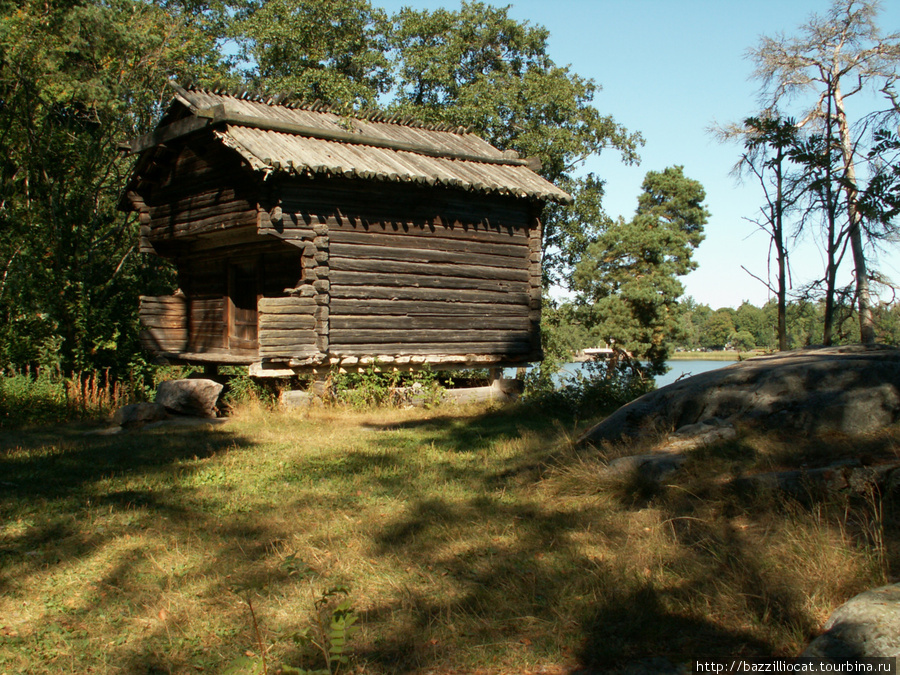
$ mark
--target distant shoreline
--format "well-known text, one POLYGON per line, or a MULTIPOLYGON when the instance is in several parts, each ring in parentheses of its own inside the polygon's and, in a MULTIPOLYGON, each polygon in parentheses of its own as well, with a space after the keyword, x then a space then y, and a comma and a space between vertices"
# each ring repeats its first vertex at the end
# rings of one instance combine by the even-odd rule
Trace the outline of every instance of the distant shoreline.
POLYGON ((668 360, 673 361, 679 360, 680 361, 688 360, 699 361, 736 361, 762 355, 764 352, 760 351, 750 352, 740 352, 729 350, 705 352, 696 351, 684 352, 686 351, 669 353, 668 360))
MULTIPOLYGON (((731 361, 735 362, 757 356, 765 355, 765 351, 739 352, 730 350, 702 352, 704 351, 691 351, 673 352, 669 354, 667 361, 717 361, 726 362, 731 361)), ((591 359, 582 355, 576 355, 571 362, 578 363, 586 362, 591 359)))

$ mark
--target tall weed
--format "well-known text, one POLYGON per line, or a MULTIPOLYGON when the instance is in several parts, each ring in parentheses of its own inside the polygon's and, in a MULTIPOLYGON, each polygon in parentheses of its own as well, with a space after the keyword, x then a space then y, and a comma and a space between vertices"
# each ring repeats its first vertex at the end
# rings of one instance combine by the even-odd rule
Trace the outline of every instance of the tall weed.
POLYGON ((35 370, 27 369, 23 372, 12 371, 0 375, 0 427, 20 427, 106 417, 119 407, 148 398, 150 390, 141 378, 115 379, 108 370, 74 373, 69 377, 64 377, 55 370, 40 368, 35 370))

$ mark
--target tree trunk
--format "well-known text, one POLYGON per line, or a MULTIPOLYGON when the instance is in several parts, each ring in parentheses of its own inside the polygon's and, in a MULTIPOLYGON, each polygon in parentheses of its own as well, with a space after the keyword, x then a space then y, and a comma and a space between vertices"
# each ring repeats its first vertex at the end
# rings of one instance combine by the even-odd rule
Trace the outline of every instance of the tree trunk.
POLYGON ((868 271, 863 244, 861 223, 862 216, 858 208, 858 189, 854 163, 852 141, 839 85, 835 85, 834 94, 844 165, 844 183, 843 188, 846 200, 848 219, 848 234, 853 257, 860 330, 860 339, 863 344, 870 344, 875 342, 874 318, 872 313, 868 271))
POLYGON ((773 231, 775 242, 778 271, 778 279, 777 298, 778 306, 777 329, 778 347, 779 351, 787 351, 786 306, 786 291, 787 287, 786 274, 787 267, 786 260, 786 251, 784 246, 783 223, 784 202, 782 169, 784 157, 784 151, 779 148, 776 164, 776 195, 773 231))

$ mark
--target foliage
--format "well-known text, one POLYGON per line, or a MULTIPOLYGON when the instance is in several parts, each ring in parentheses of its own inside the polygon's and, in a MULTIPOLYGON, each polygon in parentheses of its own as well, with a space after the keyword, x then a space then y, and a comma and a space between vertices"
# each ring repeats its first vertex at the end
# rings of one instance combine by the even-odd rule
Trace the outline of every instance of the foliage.
POLYGON ((141 377, 117 380, 112 377, 109 370, 102 372, 78 372, 69 377, 63 377, 47 368, 35 371, 15 372, 0 375, 0 428, 16 428, 89 419, 94 420, 104 418, 121 406, 148 399, 148 392, 141 377))
POLYGON ((677 278, 697 268, 691 254, 703 239, 702 231, 709 215, 703 204, 705 193, 700 183, 684 176, 682 166, 646 174, 635 217, 629 222, 620 219, 599 235, 588 247, 575 272, 574 285, 588 309, 586 314, 592 334, 605 343, 646 362, 649 374, 654 375, 663 371, 669 348, 679 329, 677 302, 684 290, 677 278))
POLYGON ((250 376, 246 367, 225 367, 220 370, 220 375, 225 378, 225 385, 221 399, 222 403, 229 407, 251 403, 259 403, 270 407, 275 405, 278 399, 278 380, 254 378, 250 376))
POLYGON ((347 597, 350 592, 346 586, 335 586, 324 591, 315 602, 315 624, 312 630, 308 629, 295 634, 294 639, 301 644, 310 644, 320 652, 326 665, 325 669, 313 670, 283 666, 281 671, 286 675, 336 675, 350 660, 347 651, 348 642, 359 629, 357 624, 359 617, 353 609, 351 602, 347 597))
POLYGON ((592 105, 599 85, 553 62, 548 53, 548 30, 510 18, 508 7, 494 7, 481 2, 463 2, 458 10, 404 8, 390 18, 365 0, 314 2, 299 0, 252 1, 235 22, 232 35, 244 52, 246 80, 271 93, 293 93, 304 99, 317 98, 345 110, 380 106, 397 115, 469 129, 499 148, 541 160, 540 173, 577 197, 572 206, 548 206, 544 221, 546 283, 563 283, 591 234, 606 217, 601 208, 603 181, 592 175, 577 177, 572 172, 590 157, 610 149, 621 153, 625 163, 638 162, 637 150, 644 140, 592 105))
POLYGON ((867 157, 873 172, 866 189, 860 197, 859 207, 865 217, 865 225, 867 234, 872 241, 896 240, 896 233, 891 225, 900 212, 900 136, 888 129, 879 129, 873 135, 873 146, 869 151, 867 157))
POLYGON ((789 254, 787 220, 795 205, 797 191, 789 176, 791 153, 798 140, 798 131, 795 120, 768 115, 746 118, 739 133, 744 138, 744 153, 735 171, 755 176, 762 189, 766 203, 760 209, 761 216, 755 222, 770 238, 771 243, 768 269, 771 273, 765 284, 777 299, 778 314, 777 333, 779 349, 787 349, 786 322, 786 307, 789 276, 789 254), (771 282, 772 250, 774 247, 775 267, 775 282, 771 282))
POLYGON ((232 37, 241 47, 246 70, 245 77, 254 88, 273 94, 293 94, 306 101, 321 100, 346 111, 376 106, 380 95, 386 92, 390 79, 389 65, 384 53, 386 49, 385 26, 387 20, 384 11, 373 8, 368 0, 330 0, 326 2, 310 2, 306 0, 255 0, 250 2, 232 26, 232 37))
POLYGON ((752 350, 756 347, 756 342, 754 336, 749 331, 743 330, 741 331, 736 331, 731 334, 728 341, 732 346, 732 348, 740 352, 748 352, 752 350))
POLYGON ((543 414, 550 413, 584 419, 611 412, 655 388, 653 380, 647 377, 643 367, 636 361, 627 357, 613 361, 590 361, 573 376, 560 376, 559 372, 551 370, 543 366, 525 374, 525 406, 538 408, 543 414))
POLYGON ((575 177, 572 172, 588 158, 612 149, 620 153, 626 163, 636 162, 643 138, 597 110, 593 103, 598 84, 554 63, 548 53, 548 30, 509 18, 509 8, 464 1, 458 11, 404 9, 392 18, 393 28, 390 37, 396 75, 390 110, 428 121, 469 128, 499 148, 541 160, 540 173, 576 197, 572 206, 547 206, 543 224, 545 281, 564 285, 590 234, 607 219, 601 208, 603 181, 593 175, 575 177))
POLYGON ((735 312, 729 308, 722 308, 710 314, 703 326, 700 341, 700 346, 709 349, 724 349, 728 343, 730 338, 736 331, 733 318, 735 312))
MULTIPOLYGON (((679 303, 682 338, 673 342, 673 347, 685 350, 718 350, 738 340, 743 348, 751 345, 755 348, 769 350, 779 349, 774 331, 777 325, 777 300, 773 299, 760 308, 745 301, 737 310, 729 308, 712 309, 706 305, 699 305, 690 297, 679 303)), ((822 344, 825 318, 825 299, 800 296, 786 304, 787 348, 792 349, 822 344)), ((836 297, 834 345, 851 344, 859 341, 858 321, 853 304, 853 289, 844 289, 836 297)), ((881 344, 900 345, 900 304, 892 297, 889 301, 879 301, 873 308, 876 337, 881 344)))
POLYGON ((328 393, 333 401, 359 409, 383 406, 398 406, 416 402, 428 407, 436 405, 442 398, 443 386, 438 375, 427 366, 413 371, 405 372, 389 369, 373 361, 363 371, 342 373, 334 369, 330 375, 328 393))
MULTIPOLYGON (((325 589, 313 604, 313 626, 292 633, 284 638, 303 648, 313 647, 322 657, 325 667, 316 669, 306 669, 283 664, 276 671, 284 675, 336 675, 349 664, 348 643, 359 630, 357 623, 359 619, 348 597, 351 591, 345 586, 340 585, 325 589)), ((249 651, 229 664, 223 675, 266 675, 270 672, 268 655, 273 645, 267 644, 254 607, 252 597, 248 594, 243 598, 250 614, 257 653, 249 651)), ((287 558, 281 566, 292 576, 297 567, 296 554, 287 558)))
POLYGON ((0 364, 36 364, 41 346, 49 341, 58 344, 56 365, 68 372, 97 366, 124 372, 137 347, 137 296, 160 283, 158 264, 149 264, 136 255, 137 225, 134 218, 124 218, 115 208, 131 163, 117 153, 118 142, 147 131, 160 114, 166 79, 174 75, 202 78, 220 67, 204 12, 134 0, 71 3, 27 1, 0 5, 0 144, 0 290, 0 364))

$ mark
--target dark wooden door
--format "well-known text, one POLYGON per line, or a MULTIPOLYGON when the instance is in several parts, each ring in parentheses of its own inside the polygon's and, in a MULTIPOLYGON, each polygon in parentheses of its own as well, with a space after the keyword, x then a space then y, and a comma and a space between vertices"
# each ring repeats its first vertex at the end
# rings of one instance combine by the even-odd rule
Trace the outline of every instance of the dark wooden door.
POLYGON ((228 342, 229 350, 250 351, 258 351, 258 313, 257 309, 260 285, 258 266, 253 262, 240 262, 229 264, 228 303, 229 314, 228 323, 228 342))

